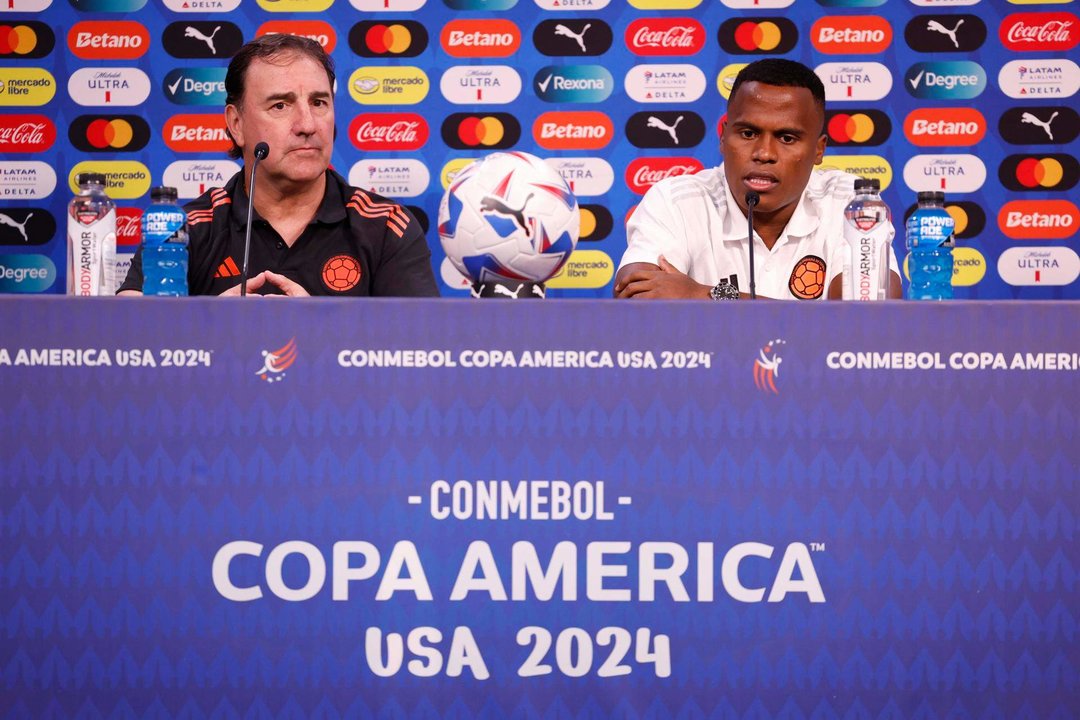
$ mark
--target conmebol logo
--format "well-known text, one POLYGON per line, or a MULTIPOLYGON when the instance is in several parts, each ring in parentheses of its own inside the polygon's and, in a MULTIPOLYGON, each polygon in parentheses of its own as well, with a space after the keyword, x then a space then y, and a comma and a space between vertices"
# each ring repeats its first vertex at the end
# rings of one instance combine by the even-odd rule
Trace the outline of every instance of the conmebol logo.
POLYGON ((975 145, 984 138, 986 130, 986 120, 980 112, 973 108, 920 108, 910 112, 905 121, 905 134, 911 143, 920 146, 966 146, 975 145))
POLYGON ((890 24, 883 18, 876 16, 826 16, 817 20, 813 25, 811 31, 811 39, 814 46, 819 52, 830 54, 873 54, 883 52, 892 43, 892 30, 890 24))
POLYGON ((544 101, 556 103, 589 103, 602 102, 610 96, 615 85, 611 73, 601 65, 571 65, 569 66, 547 66, 539 70, 534 76, 533 83, 537 96, 544 101))
POLYGON ((702 170, 704 166, 699 160, 691 157, 667 157, 663 158, 637 158, 628 165, 625 175, 626 184, 634 193, 643 194, 651 187, 662 180, 684 174, 694 174, 702 170))
POLYGON ((706 36, 704 26, 698 21, 692 18, 646 18, 634 20, 628 27, 624 36, 628 48, 637 55, 646 56, 684 56, 696 54, 704 47, 706 36))
POLYGON ((429 131, 426 121, 419 115, 411 113, 365 113, 357 116, 350 124, 350 137, 354 145, 361 150, 417 150, 428 141, 429 131))
POLYGON ((69 30, 67 38, 70 51, 78 57, 86 59, 136 59, 146 54, 150 46, 149 31, 141 24, 136 22, 111 20, 113 21, 86 21, 77 23, 69 30))
POLYGON ((1074 14, 1063 12, 1047 12, 1043 13, 1017 13, 1007 16, 999 27, 999 36, 1003 45, 1008 49, 1015 51, 1061 52, 1072 50, 1080 41, 1080 20, 1074 14))
POLYGON ((953 61, 949 62, 922 62, 914 64, 905 74, 905 88, 913 97, 931 99, 970 99, 979 96, 986 87, 986 75, 982 67, 976 63, 968 61, 953 61))
POLYGON ((507 57, 514 54, 519 49, 521 42, 521 33, 517 25, 508 20, 469 20, 452 20, 444 26, 439 39, 443 49, 449 55, 455 57, 507 57))
POLYGON ((585 112, 549 112, 541 114, 533 124, 533 133, 537 144, 547 149, 599 149, 609 144, 614 136, 614 127, 610 118, 602 112, 587 111, 585 112))
POLYGON ((998 226, 1006 236, 1015 239, 1031 239, 1050 240, 1065 239, 1074 236, 1080 226, 1080 211, 1075 204, 1067 200, 1057 199, 1036 201, 1020 200, 1007 202, 998 213, 998 226))

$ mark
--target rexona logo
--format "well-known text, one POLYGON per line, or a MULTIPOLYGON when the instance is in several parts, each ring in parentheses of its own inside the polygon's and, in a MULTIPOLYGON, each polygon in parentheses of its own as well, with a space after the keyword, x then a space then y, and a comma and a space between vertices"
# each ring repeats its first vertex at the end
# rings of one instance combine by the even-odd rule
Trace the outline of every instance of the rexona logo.
POLYGON ((905 74, 905 88, 913 97, 931 99, 970 99, 979 96, 986 87, 986 75, 982 67, 976 63, 968 61, 951 61, 947 62, 920 62, 909 68, 905 74))
POLYGON ((1080 276, 1080 258, 1075 251, 1068 247, 1015 247, 1006 249, 999 257, 997 267, 999 274, 1005 282, 1015 286, 1034 286, 1038 285, 1059 286, 1071 284, 1080 276))
POLYGON ((47 290, 56 282, 57 274, 55 265, 49 257, 36 253, 0 254, 0 293, 39 293, 47 290))
POLYGON ((631 143, 640 148, 688 148, 696 146, 705 138, 705 124, 701 117, 692 111, 646 111, 636 113, 629 118, 625 127, 626 134, 631 143))
POLYGON ((430 173, 427 167, 422 161, 415 159, 389 159, 387 160, 363 160, 354 164, 349 172, 348 179, 350 185, 373 191, 387 197, 418 197, 426 191, 430 183, 430 173))
POLYGON ((538 145, 546 149, 598 149, 606 146, 614 139, 614 127, 610 118, 604 113, 593 111, 581 112, 546 112, 537 117, 533 126, 533 136, 538 145))
POLYGON ((172 150, 178 152, 200 152, 217 153, 226 152, 233 146, 227 135, 224 115, 220 113, 213 114, 180 114, 169 117, 162 130, 162 136, 165 143, 172 150))
POLYGON ((430 82, 426 74, 419 67, 394 65, 396 66, 367 66, 358 68, 349 79, 349 91, 352 98, 360 104, 371 105, 408 105, 420 103, 429 94, 430 82))
POLYGON ((480 66, 457 66, 449 68, 440 79, 440 90, 444 98, 455 104, 507 104, 514 101, 520 94, 522 85, 520 76, 514 68, 504 65, 484 65, 480 66))
POLYGON ((605 206, 597 204, 579 204, 580 217, 579 242, 594 242, 602 240, 608 237, 614 228, 614 221, 610 211, 605 206))
POLYGON ((1080 211, 1074 203, 1066 200, 1042 200, 1032 201, 1019 200, 1007 202, 998 213, 998 225, 1003 234, 1013 239, 1031 239, 1050 240, 1065 239, 1074 236, 1080 226, 1080 211))
POLYGON ((699 160, 691 157, 658 157, 656 158, 637 158, 628 165, 625 175, 626 183, 630 190, 638 194, 643 194, 650 188, 657 183, 668 178, 686 174, 694 174, 702 170, 704 166, 699 160))
POLYGON ((56 129, 51 119, 43 115, 31 114, 19 114, 15 115, 0 115, 0 155, 10 153, 37 153, 47 150, 52 147, 56 139, 56 129))
POLYGON ((142 163, 130 161, 85 161, 76 164, 69 173, 68 180, 69 188, 73 194, 79 189, 74 180, 79 174, 87 172, 100 173, 106 175, 106 190, 111 199, 129 199, 140 198, 148 192, 151 184, 151 175, 149 169, 142 163))
POLYGON ((401 150, 417 150, 428 141, 429 129, 426 121, 421 115, 410 113, 368 113, 359 115, 350 123, 350 137, 353 143, 358 149, 372 151, 401 150))
POLYGON ((883 191, 891 184, 893 177, 893 171, 890 164, 884 157, 876 155, 832 155, 826 154, 819 169, 835 169, 865 178, 878 180, 883 191))
POLYGON ((73 7, 80 12, 100 12, 129 13, 137 11, 141 9, 147 4, 147 0, 70 0, 73 7))
POLYGON ((836 111, 826 111, 826 130, 829 146, 878 146, 887 140, 891 134, 892 127, 889 117, 881 111, 873 109, 857 109, 859 110, 836 111))
POLYGON ((44 23, 33 21, 24 21, 17 24, 0 24, 0 58, 7 60, 26 59, 36 59, 44 57, 51 53, 55 45, 55 36, 51 28, 44 23))
POLYGON ((55 190, 57 180, 55 172, 49 164, 41 161, 0 161, 0 200, 34 200, 46 198, 55 190))
POLYGON ((521 32, 517 25, 508 20, 473 20, 453 20, 446 24, 441 31, 440 39, 443 50, 452 57, 507 57, 517 52, 521 43, 521 32))
POLYGON ((674 64, 668 65, 652 64, 635 66, 628 71, 624 81, 625 90, 632 100, 642 103, 683 103, 696 101, 705 93, 706 80, 703 72, 696 65, 684 64, 674 64))
POLYGON ((244 43, 243 34, 239 27, 231 22, 196 21, 186 22, 182 21, 169 24, 162 33, 162 42, 165 49, 172 57, 183 58, 231 58, 244 43))
POLYGON ((73 146, 84 152, 115 152, 126 151, 131 152, 140 150, 148 144, 150 137, 149 124, 142 118, 135 115, 84 115, 76 118, 69 126, 69 139, 73 146))
POLYGON ((815 68, 815 72, 824 83, 827 101, 875 101, 886 97, 892 88, 893 78, 888 68, 881 64, 872 62, 860 63, 823 63, 815 68))
POLYGON ((634 20, 627 28, 625 35, 625 42, 630 51, 639 56, 686 56, 696 54, 702 50, 706 41, 706 32, 704 27, 697 19, 684 18, 646 18, 634 20))
POLYGON ((256 0, 258 5, 264 10, 271 12, 289 13, 296 12, 321 12, 326 10, 333 4, 333 0, 256 0))
POLYGON ((999 133, 1008 143, 1022 145, 1051 144, 1064 144, 1072 142, 1080 133, 1080 115, 1073 108, 1065 106, 1028 106, 1008 109, 1001 117, 998 126, 999 133))
POLYGON ((122 106, 126 107, 141 105, 149 97, 151 86, 149 78, 144 72, 136 68, 116 68, 94 67, 79 69, 70 76, 68 82, 68 92, 73 101, 82 106, 122 106))
POLYGON ((42 245, 52 240, 55 235, 57 227, 56 222, 51 213, 41 208, 23 207, 2 207, 0 211, 0 245, 17 246, 25 246, 42 245))
POLYGON ((811 41, 818 51, 827 54, 873 54, 882 52, 892 43, 892 29, 888 21, 881 17, 864 15, 865 16, 826 16, 818 19, 813 25, 811 31, 811 41))
POLYGON ((52 75, 44 69, 36 68, 0 68, 0 106, 40 106, 49 102, 55 94, 56 88, 56 82, 52 75))
POLYGON ((1080 66, 1071 60, 1059 59, 1012 60, 1003 66, 998 75, 998 85, 1005 94, 1013 98, 1026 99, 1054 99, 1072 97, 1080 88, 1080 66))
POLYGON ((256 32, 256 37, 261 37, 270 34, 286 34, 309 38, 319 43, 327 53, 331 53, 336 46, 337 34, 333 27, 328 22, 312 20, 293 20, 291 21, 269 21, 260 26, 256 32))
POLYGON ((162 181, 164 185, 176 187, 180 198, 194 198, 215 187, 223 187, 230 178, 240 170, 239 164, 231 161, 177 161, 170 164, 165 170, 162 176, 162 181))
POLYGON ((969 154, 945 154, 941 155, 917 155, 909 159, 904 168, 904 182, 912 192, 929 191, 957 192, 961 193, 974 192, 981 188, 986 178, 986 167, 980 158, 969 154))
POLYGON ((925 53, 954 52, 971 52, 981 47, 987 38, 987 27, 979 16, 969 14, 947 15, 935 15, 919 15, 907 23, 904 34, 906 43, 914 50, 925 53))
POLYGON ((999 27, 999 36, 1002 43, 1006 48, 1015 51, 1064 52, 1073 49, 1080 41, 1080 18, 1070 13, 1062 12, 1046 12, 1042 13, 1017 13, 1007 16, 999 27))
POLYGON ((602 158, 590 157, 563 157, 559 158, 550 158, 545 161, 562 176, 576 196, 603 196, 609 192, 614 182, 614 171, 610 164, 602 158))
POLYGON ((982 113, 973 108, 919 108, 908 114, 904 124, 905 134, 909 141, 915 145, 926 147, 957 146, 968 146, 978 144, 985 136, 987 123, 982 113))
POLYGON ((166 7, 173 12, 182 13, 226 13, 236 9, 240 4, 241 0, 163 0, 166 7))
POLYGON ((67 37, 69 48, 75 56, 85 59, 104 59, 113 60, 136 59, 146 54, 150 47, 150 38, 148 30, 139 22, 111 20, 113 21, 87 21, 76 23, 69 31, 67 37))
POLYGON ((547 66, 538 70, 533 79, 533 86, 538 97, 546 102, 563 103, 589 103, 602 102, 610 96, 614 88, 614 82, 611 73, 602 65, 569 65, 567 66, 547 66))
POLYGON ((597 56, 608 52, 613 42, 613 34, 609 25, 598 18, 545 20, 536 26, 533 33, 533 44, 543 55, 561 57, 597 56))
POLYGON ((397 20, 384 22, 362 21, 355 24, 349 31, 349 44, 354 53, 362 57, 415 57, 427 48, 429 41, 428 33, 424 25, 412 20, 397 20))
POLYGON ((508 113, 473 114, 469 113, 454 113, 447 117, 442 126, 441 135, 445 144, 456 149, 505 149, 515 146, 520 139, 521 133, 520 124, 514 116, 508 113))
POLYGON ((226 69, 222 67, 202 67, 200 68, 182 68, 171 70, 164 78, 162 89, 167 99, 176 104, 183 105, 224 105, 226 97, 224 80, 226 69))
POLYGON ((1076 185, 1080 174, 1080 165, 1074 156, 1060 153, 1035 156, 1021 155, 1012 155, 1005 158, 999 167, 999 179, 1006 188, 1017 191, 1069 190, 1076 185))
POLYGON ((719 44, 725 52, 733 54, 784 54, 793 49, 798 42, 798 31, 791 21, 781 17, 763 17, 751 20, 740 18, 732 18, 721 24, 718 33, 719 44))

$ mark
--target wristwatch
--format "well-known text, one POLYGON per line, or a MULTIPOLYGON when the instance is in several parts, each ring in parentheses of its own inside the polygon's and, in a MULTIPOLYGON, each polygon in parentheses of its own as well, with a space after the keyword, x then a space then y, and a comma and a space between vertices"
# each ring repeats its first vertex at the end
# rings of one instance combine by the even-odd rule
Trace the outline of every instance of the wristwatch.
POLYGON ((725 279, 714 286, 710 289, 710 297, 714 300, 739 300, 739 291, 737 287, 725 279))

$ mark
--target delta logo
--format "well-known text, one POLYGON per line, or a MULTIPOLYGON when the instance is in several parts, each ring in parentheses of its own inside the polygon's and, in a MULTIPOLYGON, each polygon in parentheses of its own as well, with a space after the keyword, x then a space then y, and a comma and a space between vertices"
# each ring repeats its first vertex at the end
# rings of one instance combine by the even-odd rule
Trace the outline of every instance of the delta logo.
POLYGON ((1075 109, 1065 106, 1029 106, 1008 109, 1001 117, 998 126, 999 133, 1006 142, 1017 145, 1066 144, 1075 140, 1080 133, 1080 116, 1075 109))
POLYGON ((240 4, 241 0, 163 0, 164 5, 173 12, 180 13, 227 13, 236 9, 240 4))
POLYGON ((224 114, 180 114, 169 117, 162 129, 162 137, 167 147, 176 152, 192 152, 223 153, 231 149, 232 143, 227 134, 224 114))
POLYGON ((970 146, 981 142, 986 133, 987 123, 982 113, 973 108, 920 108, 909 113, 904 122, 905 135, 912 144, 924 147, 960 146, 970 146))
MULTIPOLYGON (((541 10, 559 12, 570 10, 580 11, 583 10, 592 10, 603 9, 609 5, 610 0, 534 0, 535 3, 541 10)), ((671 3, 677 3, 681 0, 666 0, 671 3)), ((632 5, 641 0, 629 0, 632 5)), ((676 5, 672 4, 670 9, 675 9, 676 5)), ((693 0, 695 3, 701 0, 693 0)))
POLYGON ((521 127, 516 118, 508 113, 473 114, 469 113, 454 113, 447 117, 441 128, 441 135, 445 144, 452 148, 464 150, 480 148, 485 149, 508 149, 517 144, 521 135, 521 127))
POLYGON ((426 191, 430 183, 430 172, 426 164, 417 159, 405 158, 393 159, 365 159, 354 164, 350 169, 348 179, 350 185, 368 190, 387 197, 401 198, 406 197, 418 197, 426 191))
POLYGON ((137 68, 90 67, 77 70, 68 78, 68 93, 74 102, 83 106, 135 106, 143 104, 149 96, 151 88, 150 79, 145 73, 137 68))
POLYGON ((892 129, 891 120, 884 112, 873 109, 861 109, 855 110, 826 112, 826 130, 829 145, 834 147, 877 146, 882 144, 890 137, 892 129))
POLYGON ((1080 67, 1074 61, 1064 59, 1012 60, 1003 66, 998 75, 998 84, 1002 91, 1010 97, 1027 100, 1036 99, 1060 99, 1074 96, 1080 88, 1080 67))
POLYGON ((84 115, 76 118, 69 126, 69 139, 73 146, 84 152, 132 152, 143 149, 149 142, 151 133, 148 123, 141 117, 134 115, 104 116, 97 115, 84 115))
POLYGON ((391 22, 361 21, 355 24, 349 31, 349 44, 354 53, 362 57, 415 57, 427 48, 429 41, 428 32, 423 24, 410 20, 398 20, 391 22))
POLYGON ((884 51, 892 43, 892 29, 889 23, 883 18, 875 16, 826 16, 817 20, 813 25, 811 31, 811 40, 814 47, 820 52, 827 54, 876 54, 884 51))
POLYGON ((271 34, 285 34, 308 38, 317 41, 329 55, 336 47, 337 35, 333 27, 325 21, 306 20, 278 21, 267 21, 256 30, 256 38, 271 34))
POLYGON ((887 96, 892 89, 893 79, 891 72, 884 64, 873 62, 844 62, 842 63, 824 63, 816 67, 815 71, 825 86, 827 101, 849 101, 864 102, 880 100, 887 96))
POLYGON ((986 87, 986 75, 984 69, 976 63, 969 61, 949 61, 945 62, 919 62, 910 67, 905 74, 905 88, 913 97, 925 99, 971 99, 979 96, 986 87))
POLYGON ((422 116, 412 113, 365 113, 354 118, 350 125, 350 138, 357 149, 369 151, 404 150, 417 150, 425 145, 429 137, 429 129, 426 121, 422 116))
POLYGON ((51 119, 43 115, 31 114, 17 114, 15 115, 0 115, 0 154, 15 153, 24 154, 39 153, 47 150, 54 145, 57 134, 56 128, 51 119))
POLYGON ((641 103, 683 103, 696 101, 704 94, 706 87, 706 78, 700 68, 691 64, 650 64, 635 66, 628 71, 624 80, 624 88, 632 100, 641 103))
POLYGON ((628 165, 625 174, 626 183, 630 190, 637 194, 642 195, 650 188, 657 183, 668 178, 686 174, 691 175, 701 171, 705 168, 700 161, 691 157, 651 157, 649 158, 637 158, 628 165))
POLYGON ((1080 168, 1077 159, 1071 155, 1056 153, 1041 156, 1013 155, 1006 157, 999 167, 999 180, 1008 189, 1016 191, 1039 191, 1052 190, 1059 191, 1070 190, 1077 184, 1080 168))
POLYGON ((46 70, 39 68, 0 68, 0 106, 39 106, 47 104, 54 97, 56 90, 56 82, 53 76, 46 70))
POLYGON ((127 60, 139 58, 146 54, 150 47, 150 35, 146 27, 136 21, 87 21, 79 22, 72 26, 68 33, 67 38, 69 48, 74 55, 82 59, 105 60, 127 60))
POLYGON ((932 191, 941 191, 947 193, 966 193, 978 191, 986 181, 986 167, 981 159, 972 154, 949 154, 931 155, 921 154, 910 158, 905 164, 903 175, 905 183, 912 192, 932 191))
POLYGON ((692 18, 647 18, 634 20, 627 28, 625 35, 625 41, 629 50, 638 56, 687 56, 696 54, 703 49, 706 41, 706 30, 700 22, 692 18))
POLYGON ((605 101, 613 93, 614 81, 610 72, 603 65, 570 65, 568 66, 547 66, 540 69, 534 76, 533 83, 538 97, 546 102, 557 103, 595 103, 605 101))
POLYGON ((613 34, 609 25, 598 18, 582 18, 576 19, 544 20, 536 26, 533 32, 533 45, 544 55, 558 57, 598 56, 607 52, 613 44, 613 34))
POLYGON ((559 157, 546 159, 546 162, 561 175, 574 194, 579 197, 586 196, 603 196, 609 192, 614 183, 614 171, 611 165, 603 158, 593 157, 559 157))
POLYGON ((733 18, 721 24, 718 33, 719 44, 724 51, 731 54, 784 54, 793 49, 798 42, 798 31, 791 21, 781 17, 765 17, 752 20, 733 18))
POLYGON ((907 23, 904 33, 906 43, 914 50, 924 53, 974 52, 985 43, 987 36, 986 24, 976 15, 966 14, 952 15, 919 15, 907 23))
POLYGON ((610 117, 600 111, 557 111, 542 113, 533 123, 533 136, 538 145, 548 150, 579 149, 599 149, 607 146, 614 138, 614 127, 610 117))
POLYGON ((1057 240, 1072 237, 1080 227, 1080 209, 1071 201, 1058 199, 1033 201, 1021 200, 1007 202, 998 213, 998 224, 1001 232, 1010 238, 1024 240, 1034 239, 1043 240, 1057 240))
POLYGON ((44 23, 33 21, 26 21, 16 24, 0 24, 0 59, 38 59, 49 55, 55 47, 55 36, 51 28, 44 23))
POLYGON ((0 200, 34 200, 46 198, 55 190, 57 180, 55 172, 49 164, 39 161, 0 161, 0 200))
POLYGON ((453 20, 446 24, 441 31, 440 40, 443 49, 449 56, 464 58, 487 57, 508 57, 517 52, 521 44, 521 32, 517 25, 508 20, 453 20))
POLYGON ((1077 46, 1080 41, 1080 20, 1074 14, 1063 12, 1044 12, 1042 13, 1017 13, 1007 16, 999 27, 999 37, 1005 48, 1016 51, 1065 52, 1077 46))

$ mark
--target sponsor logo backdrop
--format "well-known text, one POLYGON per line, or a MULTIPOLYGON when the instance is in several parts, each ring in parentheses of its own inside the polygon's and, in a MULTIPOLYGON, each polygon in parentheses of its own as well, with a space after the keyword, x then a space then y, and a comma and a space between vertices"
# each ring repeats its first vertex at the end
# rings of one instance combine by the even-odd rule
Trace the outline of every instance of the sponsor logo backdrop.
POLYGON ((353 182, 394 197, 415 210, 426 227, 444 294, 463 293, 430 225, 447 182, 470 160, 503 148, 530 151, 555 163, 587 207, 579 253, 551 284, 552 296, 609 296, 612 271, 625 246, 624 220, 650 184, 669 175, 718 164, 718 129, 732 79, 744 63, 769 55, 796 59, 816 68, 828 88, 830 153, 825 165, 880 178, 893 211, 900 216, 919 189, 944 189, 956 219, 966 268, 953 278, 960 298, 1079 298, 1080 288, 1070 262, 1077 240, 1077 151, 1080 20, 1072 4, 963 0, 952 2, 848 0, 497 0, 5 0, 0 10, 0 244, 28 263, 59 268, 54 285, 13 283, 7 292, 61 292, 64 286, 66 210, 74 169, 145 168, 147 177, 112 189, 118 204, 134 211, 147 204, 150 184, 175 184, 186 198, 226 177, 222 115, 224 67, 241 42, 267 32, 291 32, 317 38, 338 63, 336 168, 353 182), (1013 266, 1016 228, 1024 228, 1024 246, 1037 245, 1052 273, 1013 266), (1052 200, 1045 213, 1031 203, 999 216, 1006 202, 1052 200), (22 225, 28 209, 36 222, 22 225))

